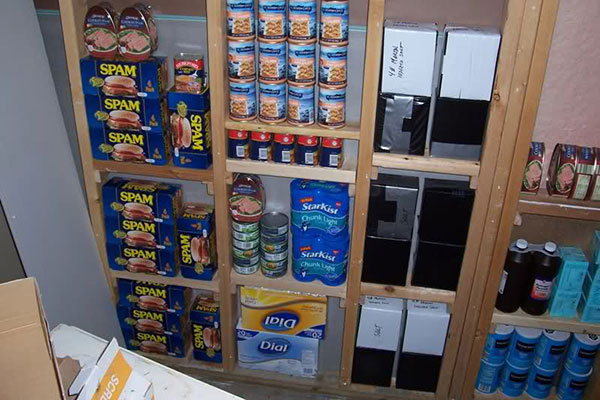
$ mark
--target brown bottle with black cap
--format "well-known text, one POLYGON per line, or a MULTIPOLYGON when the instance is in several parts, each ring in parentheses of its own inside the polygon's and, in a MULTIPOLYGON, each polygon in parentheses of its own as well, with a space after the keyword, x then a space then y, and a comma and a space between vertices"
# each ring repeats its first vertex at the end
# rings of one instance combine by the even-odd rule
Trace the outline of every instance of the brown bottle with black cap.
POLYGON ((504 267, 502 279, 498 290, 498 294, 496 302, 496 308, 502 312, 511 313, 517 311, 521 302, 523 295, 527 288, 532 271, 531 258, 531 254, 528 242, 523 239, 519 239, 509 247, 504 267))
POLYGON ((542 315, 547 311, 554 281, 558 273, 561 264, 561 260, 556 243, 548 242, 542 248, 534 252, 532 262, 532 272, 529 278, 529 283, 527 286, 527 290, 523 295, 521 306, 522 310, 531 315, 542 315))

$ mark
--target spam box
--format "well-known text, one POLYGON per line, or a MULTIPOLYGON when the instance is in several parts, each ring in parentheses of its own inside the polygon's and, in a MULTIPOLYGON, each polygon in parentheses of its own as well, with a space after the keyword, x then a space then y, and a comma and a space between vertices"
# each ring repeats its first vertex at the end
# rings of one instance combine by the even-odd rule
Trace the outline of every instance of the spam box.
POLYGON ((163 98, 153 99, 149 99, 137 97, 113 96, 107 96, 103 94, 97 96, 85 95, 86 112, 89 129, 106 129, 133 131, 147 131, 159 133, 164 131, 166 124, 166 103, 163 98))
POLYGON ((120 325, 123 331, 130 329, 140 332, 162 335, 170 335, 183 336, 184 330, 186 326, 187 318, 187 314, 182 314, 170 313, 166 311, 155 311, 138 308, 130 308, 119 304, 117 307, 117 313, 120 325))
POLYGON ((139 351, 147 353, 166 355, 182 358, 186 355, 186 341, 185 336, 160 334, 136 331, 135 329, 122 329, 123 336, 127 347, 130 350, 139 351))
POLYGON ((137 131, 116 130, 101 128, 90 128, 90 138, 93 157, 98 160, 110 160, 126 162, 144 163, 156 165, 164 165, 169 161, 170 154, 167 135, 163 132, 137 131))
POLYGON ((125 270, 135 273, 143 273, 167 276, 177 276, 176 252, 171 249, 148 249, 133 247, 123 244, 107 243, 106 245, 109 267, 114 270, 125 270))
POLYGON ((124 244, 134 247, 143 248, 170 249, 174 251, 175 247, 176 234, 174 225, 150 221, 131 220, 123 217, 120 213, 116 216, 106 217, 105 219, 106 237, 107 243, 124 244))
POLYGON ((131 180, 115 177, 108 181, 102 188, 103 211, 106 218, 120 216, 127 219, 139 221, 152 221, 174 225, 181 205, 182 191, 180 186, 157 182, 140 180, 131 180))
POLYGON ((88 95, 100 96, 98 95, 141 97, 157 99, 165 91, 168 79, 167 57, 153 57, 141 62, 131 62, 119 60, 100 60, 87 56, 80 60, 83 94, 88 95))
POLYGON ((183 287, 142 281, 137 281, 125 279, 118 279, 117 284, 119 296, 119 305, 130 308, 137 308, 142 310, 157 311, 165 311, 170 313, 183 314, 189 301, 190 290, 183 287))
POLYGON ((222 363, 222 355, 221 340, 219 303, 214 299, 198 296, 190 310, 190 316, 192 335, 193 354, 195 359, 208 362, 222 363))
POLYGON ((209 91, 207 87, 202 93, 198 94, 176 92, 172 90, 168 92, 167 98, 169 119, 168 128, 173 146, 173 162, 176 166, 200 169, 207 169, 212 163, 211 143, 209 91))
POLYGON ((193 203, 185 203, 177 220, 178 259, 181 273, 185 278, 204 280, 212 280, 217 267, 216 259, 214 225, 214 208, 208 205, 193 203))
POLYGON ((304 295, 288 292, 246 287, 242 287, 240 291, 242 329, 270 332, 321 339, 325 338, 325 329, 327 309, 327 300, 326 296, 304 295))

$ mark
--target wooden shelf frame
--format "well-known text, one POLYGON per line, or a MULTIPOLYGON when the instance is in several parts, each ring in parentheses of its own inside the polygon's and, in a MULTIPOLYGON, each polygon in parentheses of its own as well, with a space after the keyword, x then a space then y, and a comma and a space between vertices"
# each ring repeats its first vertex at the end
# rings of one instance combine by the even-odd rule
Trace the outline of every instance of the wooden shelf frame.
POLYGON ((227 129, 253 131, 275 133, 291 133, 295 135, 311 136, 330 137, 343 139, 360 140, 360 128, 358 124, 349 123, 344 127, 337 129, 330 129, 321 127, 315 124, 308 126, 298 126, 292 125, 287 122, 273 125, 262 123, 257 120, 244 122, 236 121, 227 118, 225 121, 225 126, 227 129))
POLYGON ((93 160, 93 166, 94 170, 100 173, 110 173, 127 174, 161 178, 194 181, 206 183, 211 183, 213 180, 213 172, 212 168, 204 170, 199 170, 187 168, 176 167, 172 165, 158 166, 143 164, 129 163, 113 161, 107 161, 93 160))
POLYGON ((140 280, 154 283, 170 285, 175 285, 195 289, 210 291, 216 293, 220 292, 219 283, 219 272, 218 270, 211 281, 198 280, 185 278, 180 275, 173 277, 167 277, 156 275, 133 273, 126 271, 121 271, 111 270, 110 273, 112 278, 119 279, 140 280))
POLYGON ((412 286, 398 286, 372 283, 362 282, 360 291, 362 296, 378 296, 392 298, 399 298, 426 301, 446 303, 451 306, 454 302, 457 294, 453 291, 412 286))
POLYGON ((600 324, 592 324, 582 322, 575 318, 570 319, 558 318, 553 318, 546 314, 541 316, 535 316, 529 315, 520 310, 513 313, 505 313, 495 310, 492 319, 492 324, 504 324, 516 326, 528 327, 544 329, 549 329, 576 333, 580 333, 600 335, 600 324))
POLYGON ((234 173, 238 172, 289 178, 298 178, 318 180, 324 180, 350 184, 355 182, 356 178, 356 172, 351 164, 350 160, 346 160, 340 169, 315 166, 292 165, 270 162, 248 160, 226 159, 226 166, 227 172, 234 173))
POLYGON ((517 211, 522 214, 527 214, 583 220, 600 222, 600 202, 573 200, 549 195, 545 189, 541 189, 537 195, 520 194, 517 211))
POLYGON ((473 177, 479 176, 480 170, 480 161, 474 161, 431 157, 427 156, 417 156, 375 152, 373 155, 373 166, 394 169, 435 173, 459 175, 463 175, 473 177))

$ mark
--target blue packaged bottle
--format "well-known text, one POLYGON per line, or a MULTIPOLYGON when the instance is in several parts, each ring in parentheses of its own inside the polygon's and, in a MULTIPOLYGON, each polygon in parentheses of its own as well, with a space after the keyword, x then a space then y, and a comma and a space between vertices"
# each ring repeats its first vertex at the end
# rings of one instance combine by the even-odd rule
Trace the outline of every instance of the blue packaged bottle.
POLYGON ((532 365, 534 358, 534 351, 542 333, 541 329, 517 327, 513 335, 507 359, 510 364, 518 368, 528 368, 532 365))
POLYGON ((579 374, 572 371, 569 368, 565 367, 562 374, 560 381, 557 387, 557 398, 561 400, 578 400, 582 399, 592 373, 592 369, 584 374, 579 374))
POLYGON ((529 373, 530 367, 522 368, 513 365, 507 361, 502 372, 500 380, 500 391, 505 395, 509 397, 518 397, 523 393, 526 387, 529 373))
POLYGON ((514 330, 515 330, 514 326, 500 324, 497 325, 494 333, 490 333, 487 338, 482 359, 491 364, 503 364, 506 359, 510 345, 514 330))
POLYGON ((546 370, 534 365, 534 367, 530 370, 527 385, 526 392, 531 398, 540 400, 548 398, 551 392, 557 371, 558 370, 546 370))
POLYGON ((482 359, 480 364, 480 368, 478 374, 475 388, 478 392, 486 394, 491 394, 495 392, 498 388, 500 380, 500 375, 505 364, 504 362, 497 364, 492 364, 482 359))
POLYGON ((572 372, 578 374, 587 374, 592 369, 597 352, 600 346, 600 337, 592 334, 574 334, 570 345, 568 349, 564 365, 572 372))
POLYGON ((561 366, 569 341, 571 334, 567 332, 556 331, 545 329, 535 350, 534 364, 539 367, 545 370, 556 370, 561 366))

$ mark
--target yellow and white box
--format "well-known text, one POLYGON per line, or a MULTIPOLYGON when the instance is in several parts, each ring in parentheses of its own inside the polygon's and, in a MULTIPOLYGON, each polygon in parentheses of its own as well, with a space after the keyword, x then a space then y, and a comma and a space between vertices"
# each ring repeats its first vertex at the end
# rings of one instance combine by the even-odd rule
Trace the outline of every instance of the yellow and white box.
POLYGON ((323 339, 325 335, 325 330, 327 311, 327 296, 321 296, 301 294, 284 291, 278 291, 247 287, 242 287, 240 291, 242 328, 251 330, 269 332, 308 337, 316 339, 323 339))

